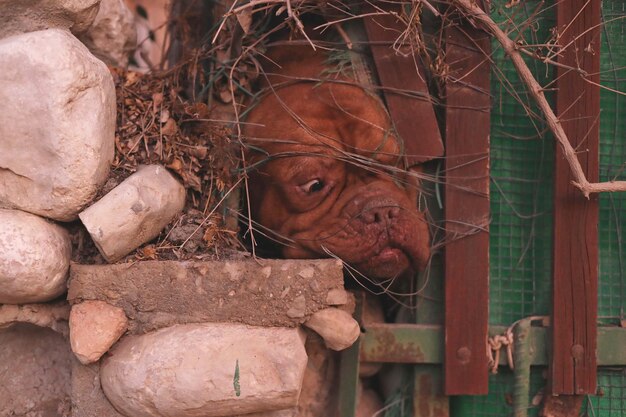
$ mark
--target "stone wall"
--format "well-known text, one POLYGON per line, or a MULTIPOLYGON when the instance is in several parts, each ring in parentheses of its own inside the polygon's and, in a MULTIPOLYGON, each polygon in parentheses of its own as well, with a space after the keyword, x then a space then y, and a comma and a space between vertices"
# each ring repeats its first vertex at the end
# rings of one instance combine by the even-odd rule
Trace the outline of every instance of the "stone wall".
POLYGON ((351 298, 343 288, 342 264, 334 260, 245 260, 198 262, 151 261, 112 265, 71 265, 68 299, 72 306, 69 318, 70 344, 76 357, 72 377, 72 409, 75 416, 133 417, 138 416, 227 416, 232 415, 313 416, 298 409, 305 374, 322 372, 308 366, 305 345, 307 334, 300 326, 315 327, 330 348, 340 350, 350 346, 361 331, 348 312, 352 310, 351 298))
POLYGON ((352 345, 361 331, 352 317, 353 299, 343 288, 342 263, 335 261, 282 261, 242 259, 217 262, 147 262, 114 264, 159 234, 166 225, 179 216, 185 203, 185 188, 163 166, 144 166, 96 202, 95 197, 107 179, 115 150, 115 88, 107 65, 126 66, 137 39, 132 15, 122 0, 28 0, 19 2, 0 0, 0 346, 0 416, 54 417, 227 416, 320 416, 329 411, 332 356, 327 349, 340 350, 352 345), (71 265, 72 250, 77 250, 67 225, 80 221, 109 265, 71 265), (327 395, 319 390, 325 384, 327 395))

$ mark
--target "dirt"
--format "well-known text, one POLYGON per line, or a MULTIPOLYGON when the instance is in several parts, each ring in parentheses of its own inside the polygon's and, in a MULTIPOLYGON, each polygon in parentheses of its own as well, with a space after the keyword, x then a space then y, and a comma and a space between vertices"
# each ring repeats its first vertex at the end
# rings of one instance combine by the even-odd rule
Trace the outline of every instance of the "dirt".
POLYGON ((0 331, 0 381, 10 382, 0 384, 0 416, 43 417, 70 417, 70 368, 71 354, 68 341, 59 334, 49 329, 40 328, 29 324, 19 324, 0 331))

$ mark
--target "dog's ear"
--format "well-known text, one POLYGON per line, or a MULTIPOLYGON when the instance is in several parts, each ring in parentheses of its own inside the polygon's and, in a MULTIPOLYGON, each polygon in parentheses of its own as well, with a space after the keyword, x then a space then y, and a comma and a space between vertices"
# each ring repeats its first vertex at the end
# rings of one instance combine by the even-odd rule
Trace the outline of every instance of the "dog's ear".
POLYGON ((329 87, 337 128, 345 145, 349 151, 377 161, 387 165, 397 166, 402 157, 403 147, 393 128, 390 118, 381 100, 377 97, 358 86, 342 85, 333 85, 329 87))
POLYGON ((392 128, 388 125, 376 125, 370 124, 366 121, 354 120, 346 124, 342 133, 342 138, 351 151, 367 158, 372 159, 387 165, 396 166, 402 156, 402 147, 400 142, 392 128))

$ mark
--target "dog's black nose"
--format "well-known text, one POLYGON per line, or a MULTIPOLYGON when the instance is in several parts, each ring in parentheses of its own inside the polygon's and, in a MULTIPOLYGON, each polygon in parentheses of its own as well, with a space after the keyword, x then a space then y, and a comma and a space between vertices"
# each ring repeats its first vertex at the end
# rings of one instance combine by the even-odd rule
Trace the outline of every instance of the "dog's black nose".
POLYGON ((385 224, 397 217, 400 211, 400 207, 388 205, 382 205, 384 206, 368 207, 364 208, 363 212, 362 217, 365 223, 370 224, 378 223, 381 224, 385 224))

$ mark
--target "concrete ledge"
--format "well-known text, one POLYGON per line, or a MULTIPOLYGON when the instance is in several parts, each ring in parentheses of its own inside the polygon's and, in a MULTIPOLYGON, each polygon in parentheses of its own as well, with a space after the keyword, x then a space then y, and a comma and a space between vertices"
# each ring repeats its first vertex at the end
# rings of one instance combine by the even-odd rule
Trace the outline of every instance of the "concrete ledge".
POLYGON ((129 334, 140 334, 176 324, 208 322, 232 322, 258 326, 273 326, 294 327, 304 322, 315 312, 327 307, 328 292, 343 288, 342 264, 335 260, 251 260, 195 262, 151 261, 110 265, 71 265, 68 299, 72 305, 85 300, 100 300, 122 308, 129 319, 129 334))

